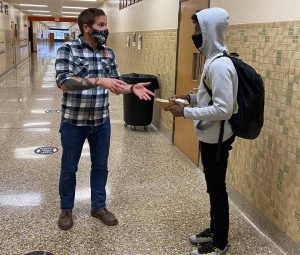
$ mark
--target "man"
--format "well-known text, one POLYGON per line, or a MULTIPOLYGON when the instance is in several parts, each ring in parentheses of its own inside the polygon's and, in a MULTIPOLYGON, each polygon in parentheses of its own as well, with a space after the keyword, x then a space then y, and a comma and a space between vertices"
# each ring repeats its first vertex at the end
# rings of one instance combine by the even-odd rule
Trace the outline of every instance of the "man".
POLYGON ((207 189, 210 199, 210 227, 199 233, 189 238, 191 243, 197 245, 202 244, 199 248, 191 252, 192 255, 220 255, 226 253, 228 246, 229 216, 229 207, 225 181, 229 152, 232 148, 231 146, 234 141, 235 136, 228 121, 234 112, 237 98, 238 78, 235 68, 231 60, 227 57, 223 57, 223 52, 228 52, 224 42, 225 38, 225 31, 228 24, 229 15, 226 11, 220 8, 204 9, 191 17, 195 25, 196 31, 192 38, 195 45, 206 58, 199 88, 197 95, 193 94, 180 96, 174 96, 171 100, 177 104, 168 109, 175 117, 181 117, 194 120, 196 131, 200 141, 201 158, 204 171, 207 189), (185 107, 181 104, 174 101, 175 98, 180 98, 189 100, 191 105, 195 105, 195 107, 185 107), (222 120, 225 120, 223 138, 218 145, 222 120), (208 94, 210 89, 213 95, 208 94))
POLYGON ((56 78, 58 87, 64 91, 62 102, 62 118, 60 130, 63 151, 62 155, 59 188, 61 211, 58 221, 59 229, 66 230, 72 228, 73 224, 72 210, 74 206, 76 179, 76 173, 84 142, 88 140, 90 146, 91 162, 92 162, 90 179, 91 193, 91 215, 99 219, 106 225, 113 226, 118 224, 117 218, 106 209, 106 187, 108 172, 107 168, 110 142, 110 125, 108 97, 108 90, 116 94, 134 93, 142 100, 150 100, 154 94, 145 88, 150 83, 142 83, 130 86, 124 82, 116 79, 119 75, 113 51, 105 46, 108 35, 107 18, 103 10, 94 8, 83 10, 78 18, 78 24, 82 34, 78 39, 66 43, 58 49, 56 64, 56 78))

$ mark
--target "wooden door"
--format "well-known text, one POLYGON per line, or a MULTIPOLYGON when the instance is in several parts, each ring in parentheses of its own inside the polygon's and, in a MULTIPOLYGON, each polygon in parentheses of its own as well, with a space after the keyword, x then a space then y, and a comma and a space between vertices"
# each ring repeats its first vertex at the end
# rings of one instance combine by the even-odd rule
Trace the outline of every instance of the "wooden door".
POLYGON ((48 37, 49 44, 54 44, 55 40, 55 36, 54 33, 50 33, 49 32, 48 37))
MULTIPOLYGON (((195 29, 193 22, 192 24, 191 16, 198 11, 209 7, 209 0, 184 0, 180 2, 179 19, 178 49, 177 69, 176 90, 177 95, 185 94, 189 93, 199 86, 199 74, 204 61, 195 47, 191 38, 195 29)), ((199 164, 199 141, 196 135, 193 123, 192 121, 181 118, 176 118, 174 128, 174 144, 189 158, 198 166, 199 164)))

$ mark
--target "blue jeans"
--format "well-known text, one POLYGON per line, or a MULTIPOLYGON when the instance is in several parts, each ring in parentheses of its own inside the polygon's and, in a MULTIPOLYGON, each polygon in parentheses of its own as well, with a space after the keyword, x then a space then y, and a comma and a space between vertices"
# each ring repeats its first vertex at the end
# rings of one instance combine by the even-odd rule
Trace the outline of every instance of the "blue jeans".
POLYGON ((61 203, 61 209, 73 209, 74 205, 76 181, 76 173, 78 169, 78 165, 84 143, 87 138, 90 146, 91 168, 90 180, 91 192, 91 205, 93 209, 98 209, 105 208, 106 196, 106 191, 105 189, 107 181, 108 171, 108 161, 110 142, 111 129, 109 117, 108 117, 104 124, 97 126, 76 126, 63 121, 62 121, 60 129, 62 149, 63 148, 61 164, 61 171, 59 185, 59 191, 61 203))

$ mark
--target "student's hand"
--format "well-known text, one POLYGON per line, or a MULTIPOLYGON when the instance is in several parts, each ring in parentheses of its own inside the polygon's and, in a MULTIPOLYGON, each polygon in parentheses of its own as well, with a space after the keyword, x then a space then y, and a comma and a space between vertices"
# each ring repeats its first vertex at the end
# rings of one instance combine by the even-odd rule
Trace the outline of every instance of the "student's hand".
POLYGON ((155 96, 155 94, 149 90, 144 87, 150 85, 150 82, 146 82, 148 83, 139 83, 133 86, 133 92, 140 100, 151 101, 151 97, 149 96, 155 96))
POLYGON ((165 111, 168 111, 172 113, 174 117, 183 117, 184 115, 184 108, 185 106, 181 103, 174 100, 176 99, 170 99, 170 101, 174 103, 174 105, 165 109, 165 111))
POLYGON ((108 89, 109 90, 113 93, 117 95, 118 95, 123 92, 121 91, 125 88, 123 87, 128 85, 124 82, 124 81, 116 79, 110 78, 100 78, 99 81, 99 85, 108 89))

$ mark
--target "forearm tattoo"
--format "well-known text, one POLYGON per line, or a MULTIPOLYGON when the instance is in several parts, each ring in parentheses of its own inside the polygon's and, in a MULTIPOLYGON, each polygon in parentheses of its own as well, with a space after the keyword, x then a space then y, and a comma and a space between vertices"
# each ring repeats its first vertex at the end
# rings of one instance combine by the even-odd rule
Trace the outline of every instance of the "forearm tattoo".
POLYGON ((66 80, 63 84, 64 88, 68 91, 80 91, 89 89, 94 88, 98 86, 98 82, 99 78, 95 78, 95 82, 93 84, 89 79, 85 78, 81 78, 80 82, 73 79, 70 79, 66 80))

